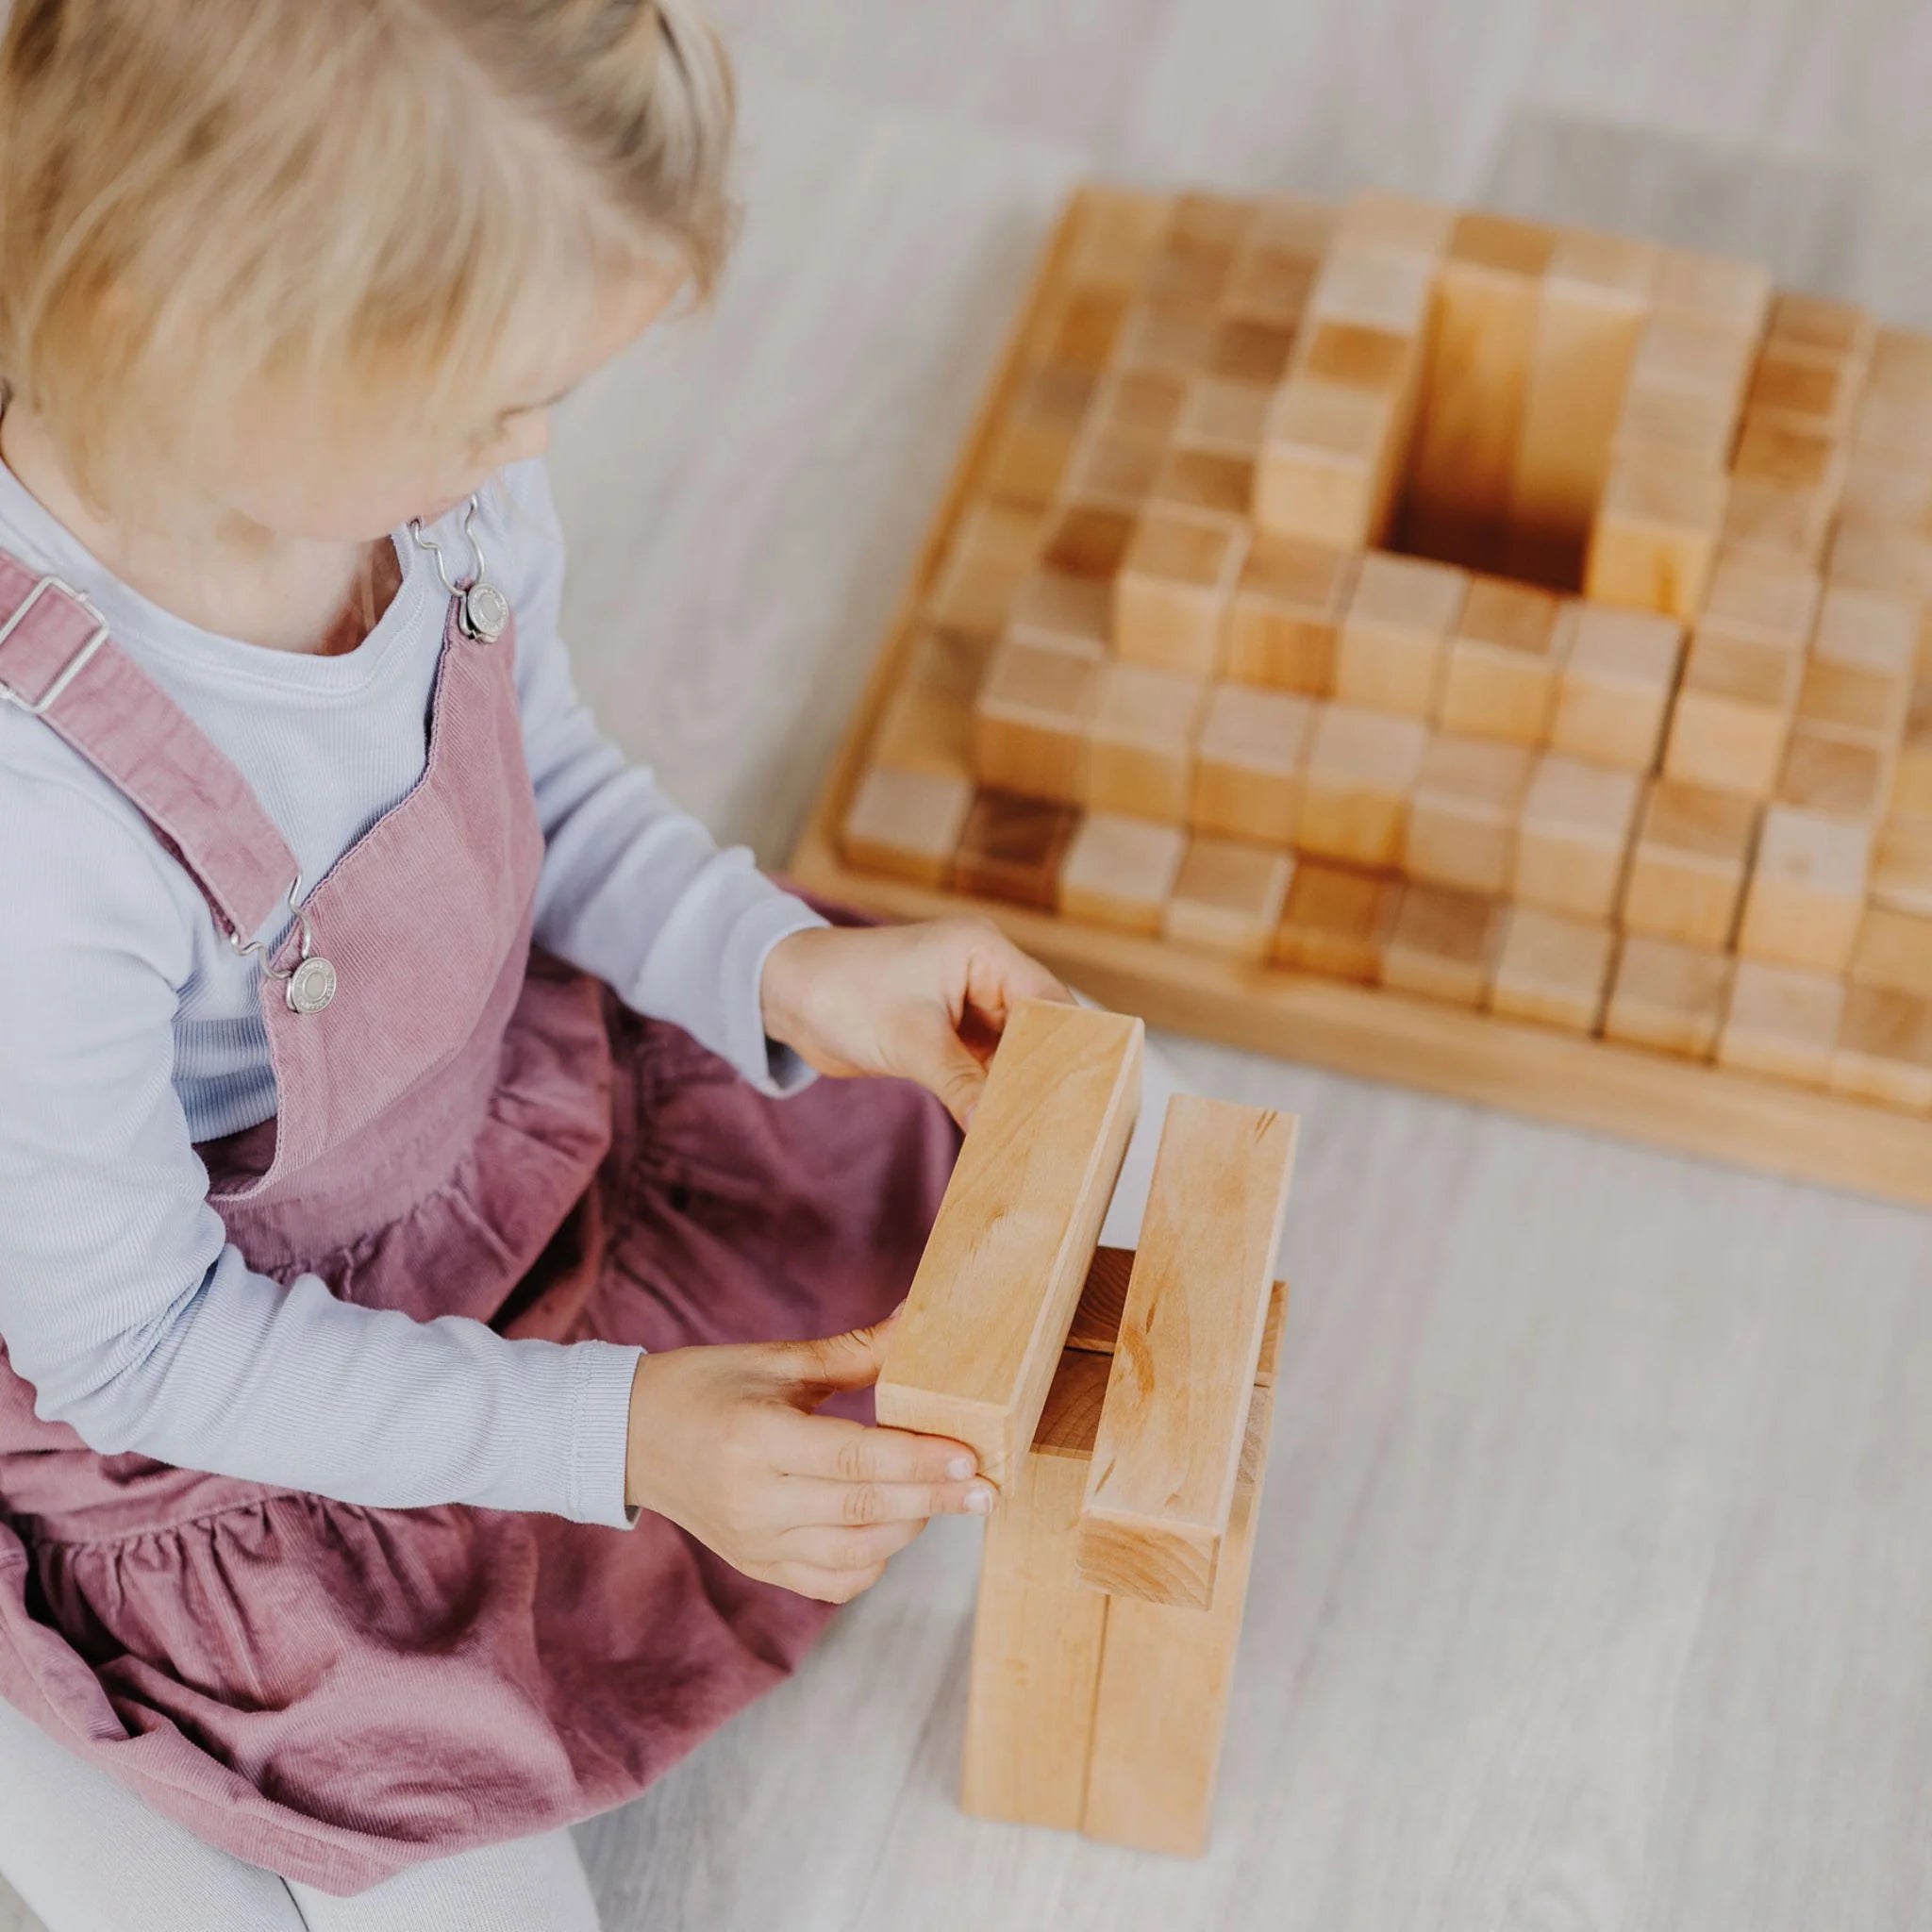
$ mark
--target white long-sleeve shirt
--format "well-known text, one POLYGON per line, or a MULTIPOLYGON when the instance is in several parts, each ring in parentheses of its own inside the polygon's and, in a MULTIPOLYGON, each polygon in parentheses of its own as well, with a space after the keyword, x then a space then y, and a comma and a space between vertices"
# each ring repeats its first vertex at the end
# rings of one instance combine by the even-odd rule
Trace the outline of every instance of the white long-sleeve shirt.
MULTIPOLYGON (((421 1322, 337 1301, 312 1274, 285 1287, 248 1269, 212 1208, 194 1145, 273 1114, 275 1087, 258 1006, 259 958, 239 958, 217 931, 199 891, 126 799, 41 720, 0 703, 0 1336, 44 1417, 67 1421, 91 1446, 382 1507, 468 1503, 624 1525, 625 1451, 635 1347, 506 1339, 466 1317, 421 1322)), ((486 495, 480 529, 491 574, 517 613, 517 683, 525 748, 546 844, 534 921, 540 943, 608 982, 632 1008, 679 1024, 766 1091, 789 1091, 810 1075, 763 1036, 758 983, 771 946, 817 917, 758 873, 745 850, 723 850, 608 740, 576 695, 558 624, 564 550, 541 464, 523 464, 486 495)), ((312 881, 419 779, 446 599, 432 559, 404 537, 401 591, 356 651, 329 658, 270 650, 198 630, 120 584, 0 464, 0 548, 85 591, 105 614, 115 641, 179 704, 246 777, 312 881)), ((432 531, 459 558, 458 512, 432 531)))

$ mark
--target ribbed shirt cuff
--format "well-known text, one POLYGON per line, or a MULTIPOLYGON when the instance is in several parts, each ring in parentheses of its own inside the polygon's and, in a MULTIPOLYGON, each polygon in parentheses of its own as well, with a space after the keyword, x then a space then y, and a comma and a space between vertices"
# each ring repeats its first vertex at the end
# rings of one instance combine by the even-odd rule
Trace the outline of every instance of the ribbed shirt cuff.
POLYGON ((762 979, 766 962, 774 946, 795 932, 825 926, 830 923, 795 896, 779 891, 750 907, 734 924, 728 935, 720 970, 727 1035, 725 1056, 756 1089, 777 1098, 799 1091, 818 1076, 791 1049, 769 1039, 763 1025, 762 979))
POLYGON ((645 1352, 642 1348, 587 1339, 568 1345, 575 1378, 572 1390, 564 1515, 577 1522, 619 1528, 633 1527, 641 1513, 625 1500, 631 1391, 638 1363, 645 1352))

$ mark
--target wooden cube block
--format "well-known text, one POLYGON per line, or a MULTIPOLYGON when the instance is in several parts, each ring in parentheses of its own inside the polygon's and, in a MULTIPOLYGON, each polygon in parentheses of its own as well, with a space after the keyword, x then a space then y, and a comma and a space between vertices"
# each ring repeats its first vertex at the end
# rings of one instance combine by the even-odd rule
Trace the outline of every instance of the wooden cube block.
POLYGON ((1875 352, 1878 332, 1874 318, 1856 305, 1796 291, 1782 291, 1774 295, 1767 326, 1767 337, 1784 346, 1840 357, 1868 368, 1875 352))
POLYGON ((1826 585, 1820 603, 1813 641, 1814 655, 1829 661, 1857 665, 1909 685, 1916 679, 1920 648, 1920 612, 1916 600, 1837 582, 1826 585))
POLYGON ((1727 399, 1735 425, 1757 355, 1758 341, 1756 333, 1709 317, 1659 309, 1652 313, 1641 335, 1631 375, 1632 385, 1649 384, 1685 395, 1697 393, 1727 399))
POLYGON ((1755 338, 1765 326, 1773 292, 1771 274, 1757 263, 1668 247, 1659 256, 1652 297, 1658 313, 1720 326, 1755 338))
POLYGON ((1413 878, 1492 896, 1506 892, 1514 874, 1517 829, 1532 774, 1535 754, 1524 746, 1443 733, 1434 738, 1425 752, 1409 813, 1403 860, 1404 870, 1413 878))
POLYGON ((1037 370, 1023 384, 991 459, 986 481, 990 495, 1010 503, 1043 506, 1055 498, 1071 459, 1080 426, 1095 392, 1095 376, 1077 370, 1049 367, 1037 370))
POLYGON ((1585 595, 1592 601, 1632 606, 1687 618, 1697 610, 1710 575, 1723 525, 1727 487, 1725 478, 1694 469, 1626 458, 1610 468, 1591 531, 1585 574, 1585 595))
POLYGON ((845 859, 855 866, 938 886, 946 883, 974 797, 974 787, 964 773, 946 774, 873 767, 859 784, 844 820, 841 842, 845 859))
POLYGON ((1293 325, 1284 326, 1253 319, 1224 317, 1211 342, 1207 367, 1208 374, 1222 378, 1274 386, 1285 376, 1296 332, 1293 325))
POLYGON ((1108 433, 1142 439, 1164 444, 1175 437, 1188 396, 1198 377, 1170 369, 1129 367, 1119 370, 1097 394, 1092 412, 1095 422, 1108 433))
POLYGON ((1449 643, 1438 717, 1444 731, 1539 747, 1546 741, 1569 633, 1557 624, 1563 607, 1554 595, 1523 585, 1479 575, 1473 581, 1456 634, 1449 643))
POLYGON ((1893 527, 1924 534, 1932 527, 1932 465, 1922 456, 1881 450, 1851 453, 1839 511, 1847 523, 1893 527))
POLYGON ((1847 991, 1837 1045, 1830 1062, 1828 1084, 1833 1091, 1917 1113, 1932 1110, 1932 1002, 1918 994, 1854 984, 1847 991))
POLYGON ((1382 541, 1383 482, 1400 412, 1391 395, 1295 375, 1277 392, 1257 468, 1253 513, 1257 523, 1266 528, 1339 547, 1359 549, 1382 541))
POLYGON ((1822 488, 1784 485, 1733 474, 1730 482, 1722 542, 1727 548, 1815 565, 1823 558, 1837 509, 1836 494, 1822 488))
POLYGON ((1068 804, 1080 803, 1087 792, 1090 738, 1095 718, 1100 667, 1094 660, 1009 639, 994 656, 974 712, 974 771, 982 786, 1068 804))
POLYGON ((1765 812, 1738 935, 1738 950, 1746 957, 1840 975, 1850 963, 1860 925, 1872 867, 1874 835, 1871 826, 1774 804, 1765 812))
POLYGON ((1612 432, 1606 469, 1624 459, 1709 473, 1727 469, 1739 428, 1740 403, 1738 388, 1701 383, 1681 383, 1661 373, 1641 366, 1632 370, 1612 432))
POLYGON ((1293 842, 1300 825, 1305 771, 1314 712, 1309 701, 1295 694, 1225 683, 1212 689, 1196 744, 1191 821, 1197 831, 1284 847, 1293 842))
POLYGON ((1248 246, 1238 258, 1222 301, 1224 315, 1292 328, 1301 323, 1319 267, 1319 257, 1296 248, 1274 244, 1251 237, 1248 246))
POLYGON ((1791 347, 1774 340, 1765 342, 1747 391, 1746 411, 1764 420, 1781 422, 1794 427, 1814 428, 1840 438, 1849 431, 1863 378, 1861 367, 1846 358, 1791 347))
POLYGON ((1701 1060, 1711 1059, 1727 1007, 1733 961, 1724 952, 1632 934, 1622 944, 1604 1021, 1605 1038, 1701 1060))
POLYGON ((1756 798, 1769 797, 1775 786, 1795 711, 1805 664, 1801 654, 1791 648, 1738 636, 1718 628, 1701 626, 1692 633, 1666 746, 1662 770, 1671 779, 1756 798))
POLYGON ((1207 695, 1206 680, 1191 675, 1115 659, 1098 666, 1097 693, 1091 734, 1085 803, 1097 809, 1174 822, 1185 818, 1192 788, 1192 741, 1207 695))
POLYGON ((1084 499, 1136 513, 1150 495, 1166 452, 1165 444, 1155 439, 1119 430, 1103 424, 1094 425, 1079 442, 1066 479, 1067 490, 1084 499))
POLYGON ((1228 608, 1242 562, 1246 538, 1244 527, 1234 521, 1150 508, 1141 518, 1114 590, 1114 645, 1123 658, 1208 677, 1219 669, 1228 608))
POLYGON ((1074 254, 1074 275, 1082 283, 1133 291, 1143 283, 1149 265, 1165 240, 1173 213, 1165 198, 1136 197, 1090 202, 1074 254))
POLYGON ((873 762, 884 767, 941 776, 970 775, 973 760, 974 706, 907 679, 887 702, 872 749, 873 762))
POLYGON ((1585 1033, 1594 1032, 1600 1021, 1617 941, 1610 927, 1521 906, 1511 908, 1490 994, 1490 1007, 1499 1015, 1585 1033))
POLYGON ((1166 906, 1187 848, 1187 835, 1178 825, 1138 819, 1111 812, 1088 812, 1074 835, 1058 874, 1058 909, 1063 915, 1085 923, 1152 937, 1160 933, 1166 906))
POLYGON ((1932 817, 1894 812, 1886 820, 1877 837, 1871 876, 1871 898, 1874 904, 1903 912, 1932 917, 1932 817))
POLYGON ((1124 372, 1158 374, 1184 379, 1206 371, 1220 320, 1215 299, 1181 291, 1171 281, 1163 289, 1150 282, 1150 293, 1129 311, 1117 352, 1117 366, 1124 372))
POLYGON ((1335 225, 1334 245, 1343 250, 1361 249, 1435 259, 1447 249, 1458 217, 1455 208, 1375 189, 1357 190, 1344 205, 1335 225))
POLYGON ((1567 650, 1563 651, 1557 699, 1549 735, 1552 749, 1611 767, 1645 772, 1654 769, 1684 653, 1684 632, 1676 621, 1659 614, 1577 602, 1569 607, 1565 621, 1573 626, 1567 650))
POLYGON ((1115 505, 1076 501, 1060 505, 1047 525, 1041 561, 1046 571, 1109 582, 1118 575, 1134 533, 1135 517, 1115 505))
POLYGON ((1372 868, 1394 866, 1402 849, 1409 804, 1429 735, 1422 721, 1337 705, 1323 708, 1317 717, 1309 749, 1299 844, 1307 852, 1372 868))
POLYGON ((1307 306, 1303 326, 1312 328, 1327 321, 1352 324, 1403 336, 1420 336, 1429 318, 1431 291, 1439 267, 1426 254, 1369 247, 1333 247, 1325 255, 1307 306))
POLYGON ((1298 374, 1321 381, 1400 398, 1418 378, 1420 347, 1415 335, 1395 333, 1353 323, 1330 320, 1316 323, 1296 350, 1293 366, 1298 374))
POLYGON ((1788 741, 1776 796, 1779 803, 1862 824, 1875 824, 1885 809, 1888 760, 1876 744, 1841 738, 1802 722, 1794 724, 1788 741))
POLYGON ((1259 963, 1267 959, 1280 921, 1294 862, 1289 854, 1277 849, 1197 835, 1192 838, 1165 910, 1163 929, 1168 939, 1259 963))
POLYGON ((1737 964, 1728 1009, 1715 1054, 1720 1066, 1812 1087, 1824 1086, 1840 1026, 1845 993, 1845 983, 1838 977, 1744 958, 1737 964))
POLYGON ((1257 533, 1234 593, 1227 633, 1226 675, 1236 680, 1326 696, 1334 685, 1338 629, 1356 580, 1357 558, 1354 553, 1263 530, 1257 533))
POLYGON ((1044 510, 1037 507, 983 501, 961 513, 924 613, 929 622, 944 628, 991 635, 1004 627, 1020 586, 1037 564, 1046 521, 1044 510))
POLYGON ((1347 703, 1424 718, 1434 717, 1450 637, 1459 624, 1470 590, 1468 574, 1452 566, 1373 551, 1363 557, 1339 638, 1335 672, 1335 693, 1347 703))
POLYGON ((1152 506, 1230 518, 1246 517, 1253 491, 1254 460, 1249 457, 1209 448, 1176 446, 1166 452, 1148 498, 1152 506))
POLYGON ((1377 984, 1403 895, 1403 882, 1390 875, 1358 872, 1305 859, 1297 862, 1274 948, 1274 960, 1283 967, 1369 984, 1377 984))
POLYGON ((1932 919, 1872 905, 1866 910, 1848 976, 1852 982, 1932 997, 1932 919))
POLYGON ((1024 579, 1014 598, 1007 636, 1008 640, 1098 660, 1107 653, 1113 619, 1114 586, 1105 579, 1081 575, 1040 570, 1024 579))
MULTIPOLYGON (((1206 376, 1195 379, 1189 389, 1176 433, 1176 441, 1184 447, 1219 452, 1246 459, 1250 465, 1261 447, 1273 397, 1272 385, 1206 376)), ((1249 506, 1245 496, 1235 511, 1245 516, 1249 506)), ((1252 488, 1251 468, 1247 485, 1252 488)))
POLYGON ((1079 817, 1070 807, 994 791, 981 791, 975 797, 961 835, 953 866, 953 890, 967 896, 995 898, 1048 910, 1058 903, 1058 881, 1065 855, 1079 817))
POLYGON ((1916 529, 1900 529, 1840 522, 1832 541, 1825 570, 1832 579, 1922 599, 1932 596, 1932 537, 1916 529))
POLYGON ((1847 461, 1844 442, 1828 431, 1791 422, 1781 416, 1761 414, 1748 407, 1733 461, 1735 475, 1794 488, 1824 490, 1835 500, 1842 489, 1847 461))
POLYGON ((1631 856, 1622 907, 1622 924, 1631 931, 1706 947, 1724 947, 1730 943, 1756 837, 1759 808, 1748 798, 1660 778, 1650 787, 1631 856))
POLYGON ((1538 760, 1519 825, 1512 893, 1517 899, 1597 924, 1607 923, 1618 903, 1643 785, 1637 774, 1605 769, 1562 755, 1547 754, 1538 760))
POLYGON ((1045 359, 1049 364, 1073 368, 1093 375, 1104 372, 1109 365, 1121 337, 1133 298, 1131 291, 1115 286, 1075 285, 1067 291, 1049 337, 1045 359))
POLYGON ((1383 961, 1382 983, 1390 988, 1472 1007, 1484 1005, 1495 969, 1507 909, 1492 898, 1411 881, 1406 889, 1383 961))
POLYGON ((1824 582, 1817 571, 1799 560, 1773 558, 1753 553, 1725 550, 1718 556, 1699 621, 1702 626, 1720 629, 1736 636, 1803 651, 1813 636, 1820 609, 1824 582))
POLYGON ((1819 734, 1872 747, 1891 763, 1903 740, 1912 687, 1907 675, 1813 653, 1807 663, 1796 708, 1796 719, 1819 734))

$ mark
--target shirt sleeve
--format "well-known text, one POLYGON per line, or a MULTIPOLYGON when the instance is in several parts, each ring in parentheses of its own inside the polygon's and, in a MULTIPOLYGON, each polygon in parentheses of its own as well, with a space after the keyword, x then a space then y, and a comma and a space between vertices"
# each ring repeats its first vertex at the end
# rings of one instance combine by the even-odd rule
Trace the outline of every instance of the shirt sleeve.
POLYGON ((642 1350, 591 1341, 567 1345, 501 1336, 482 1323, 455 1315, 425 1322, 338 1300, 313 1274, 284 1284, 249 1270, 207 1198, 208 1181, 171 1080, 176 990, 193 965, 180 891, 143 824, 76 785, 0 771, 8 833, 0 845, 0 1330, 13 1369, 34 1389, 38 1415, 69 1424, 91 1447, 383 1507, 464 1503, 622 1527, 636 1520, 623 1499, 630 1382, 642 1350))
POLYGON ((630 759, 602 730, 575 690, 567 651, 558 632, 564 550, 544 465, 534 461, 505 472, 507 589, 516 614, 519 687, 525 748, 547 846, 536 909, 536 938, 548 951, 608 982, 633 1010, 677 1024, 766 1093, 791 1093, 814 1077, 802 1059, 764 1035, 760 989, 766 957, 790 933, 826 923, 806 904, 758 873, 746 847, 721 849, 701 823, 668 800, 647 768, 630 759))

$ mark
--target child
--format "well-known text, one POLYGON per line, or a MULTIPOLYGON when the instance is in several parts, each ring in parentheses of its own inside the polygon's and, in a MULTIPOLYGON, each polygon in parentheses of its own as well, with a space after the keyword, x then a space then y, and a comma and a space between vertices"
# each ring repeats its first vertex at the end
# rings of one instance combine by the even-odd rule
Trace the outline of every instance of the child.
POLYGON ((550 406, 716 268, 726 221, 727 70, 687 0, 15 0, 0 63, 0 1865, 52 1926, 589 1926, 595 1916, 563 1826, 629 1797, 796 1662, 825 1621, 935 1514, 991 1507, 960 1444, 864 1426, 888 1312, 904 1293, 1008 1002, 1065 990, 980 923, 870 930, 830 922, 717 848, 594 728, 557 636, 561 547, 541 464, 550 406))

